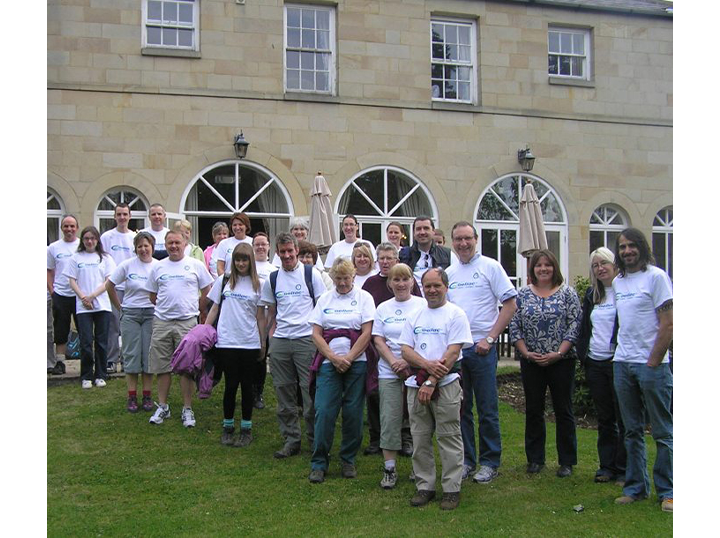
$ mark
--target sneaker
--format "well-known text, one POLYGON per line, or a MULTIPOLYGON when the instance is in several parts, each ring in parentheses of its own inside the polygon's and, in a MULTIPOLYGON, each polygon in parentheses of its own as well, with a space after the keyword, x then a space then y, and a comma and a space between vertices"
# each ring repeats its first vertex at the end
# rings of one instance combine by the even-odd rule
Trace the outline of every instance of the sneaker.
POLYGON ((495 469, 488 466, 482 465, 479 469, 477 473, 473 477, 473 481, 477 483, 488 483, 495 479, 498 475, 498 471, 495 469))
POLYGON ((316 469, 311 471, 308 477, 309 481, 312 483, 320 483, 324 482, 325 476, 325 471, 320 469, 316 469))
POLYGON ((99 378, 94 380, 96 381, 94 382, 96 387, 106 387, 107 384, 105 380, 99 378))
POLYGON ((114 363, 108 363, 106 367, 106 371, 108 374, 112 373, 116 373, 116 367, 114 363))
POLYGON ((418 490, 415 494, 410 501, 411 506, 417 507, 421 507, 427 505, 431 500, 435 498, 435 491, 423 490, 418 490))
POLYGON ((572 474, 572 466, 566 465, 560 465, 556 473, 557 478, 566 478, 571 476, 572 474))
POLYGON ((88 380, 83 380, 81 384, 83 390, 84 389, 91 389, 93 384, 92 385, 92 381, 88 380))
POLYGON ((252 430, 248 428, 241 428, 240 433, 233 446, 239 448, 247 447, 251 443, 253 439, 252 430))
POLYGON ((184 427, 188 428, 195 427, 196 423, 195 419, 194 414, 191 408, 183 408, 181 413, 182 423, 184 427))
POLYGON ((135 396, 130 396, 129 398, 128 396, 127 407, 127 411, 131 413, 137 413, 139 409, 138 404, 137 397, 135 396))
POLYGON ((397 482, 397 474, 395 468, 389 469, 385 468, 383 477, 380 483, 381 488, 388 490, 394 488, 397 482))
POLYGON ((475 472, 475 468, 468 465, 463 465, 462 479, 463 481, 468 479, 471 475, 471 474, 475 472))
POLYGON ((662 500, 661 506, 661 510, 664 512, 668 512, 672 513, 673 511, 673 499, 671 498, 666 498, 662 500))
POLYGON ((262 394, 258 394, 260 395, 257 395, 254 402, 254 406, 255 408, 260 410, 265 408, 265 405, 264 400, 262 394))
POLYGON ((157 403, 154 403, 157 407, 154 413, 148 421, 152 424, 163 424, 164 420, 170 418, 171 415, 168 403, 163 406, 157 403))
POLYGON ((300 446, 296 446, 294 447, 286 444, 282 449, 274 453, 274 458, 279 459, 284 459, 296 455, 300 453, 300 446))
POLYGON ((644 500, 647 497, 638 497, 626 495, 621 496, 615 499, 615 504, 621 505, 625 505, 634 503, 635 502, 644 500))
POLYGON ((153 401, 151 397, 149 396, 143 396, 142 399, 142 410, 148 412, 153 410, 153 401))
POLYGON ((347 462, 342 462, 341 471, 342 478, 353 479, 357 477, 357 473, 355 465, 347 462))
POLYGON ((235 428, 229 428, 223 427, 223 432, 221 436, 221 444, 225 446, 233 446, 234 442, 234 434, 235 428))
POLYGON ((377 455, 382 453, 382 451, 378 445, 374 444, 369 444, 364 451, 364 455, 377 455))
POLYGON ((443 493, 442 499, 440 505, 440 510, 453 510, 457 508, 459 504, 460 500, 460 491, 456 492, 447 492, 443 493))

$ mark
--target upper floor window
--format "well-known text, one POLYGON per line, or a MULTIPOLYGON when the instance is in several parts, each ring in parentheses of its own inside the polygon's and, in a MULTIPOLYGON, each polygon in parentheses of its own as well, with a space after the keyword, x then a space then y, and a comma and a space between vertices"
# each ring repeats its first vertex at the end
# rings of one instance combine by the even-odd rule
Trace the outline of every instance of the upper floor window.
POLYGON ((190 50, 195 51, 199 50, 199 0, 144 0, 143 5, 143 47, 153 47, 190 50))
POLYGON ((550 27, 548 31, 548 74, 557 77, 566 77, 571 79, 590 80, 590 29, 578 29, 550 27))
POLYGON ((471 21, 463 21, 441 20, 432 20, 431 29, 431 78, 432 100, 471 103, 476 102, 476 49, 475 24, 471 21))
POLYGON ((305 5, 285 5, 285 91, 325 93, 330 94, 334 93, 335 79, 335 13, 334 8, 305 5))

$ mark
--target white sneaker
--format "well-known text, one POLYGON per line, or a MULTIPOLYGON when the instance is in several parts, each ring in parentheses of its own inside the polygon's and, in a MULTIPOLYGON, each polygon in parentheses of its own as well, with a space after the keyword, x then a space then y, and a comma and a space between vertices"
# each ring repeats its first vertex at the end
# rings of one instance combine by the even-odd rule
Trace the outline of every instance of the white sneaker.
POLYGON ((194 414, 191 408, 183 408, 181 416, 182 420, 183 426, 187 428, 194 427, 196 423, 195 419, 194 414))
POLYGON ((83 380, 81 385, 82 387, 82 389, 91 389, 92 387, 92 381, 88 380, 83 380))
POLYGON ((488 466, 482 465, 479 469, 477 473, 473 477, 473 481, 477 483, 489 483, 498 476, 498 471, 488 466))
POLYGON ((162 424, 166 418, 170 418, 171 415, 168 403, 163 406, 157 403, 156 404, 157 408, 152 416, 150 417, 149 422, 152 424, 162 424))
POLYGON ((95 386, 98 387, 106 387, 107 384, 105 380, 99 378, 95 380, 95 386))

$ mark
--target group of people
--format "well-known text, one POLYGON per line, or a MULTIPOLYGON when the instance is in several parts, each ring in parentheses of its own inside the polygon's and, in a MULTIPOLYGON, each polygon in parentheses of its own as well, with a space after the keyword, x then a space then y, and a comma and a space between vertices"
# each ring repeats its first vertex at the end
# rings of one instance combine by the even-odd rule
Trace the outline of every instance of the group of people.
MULTIPOLYGON (((386 229, 388 241, 376 246, 358 237, 359 223, 352 214, 342 218, 343 239, 331 246, 323 265, 316 246, 307 241, 308 225, 298 218, 274 239, 276 257, 269 263, 270 238, 261 231, 252 235, 250 219, 242 212, 212 227, 213 243, 204 253, 189 242, 191 224, 184 220, 168 231, 162 206, 151 206, 151 227, 136 234, 126 229, 131 209, 120 203, 115 210, 116 228, 100 236, 94 226, 84 228, 77 239, 78 220, 68 215, 61 222, 63 237, 48 247, 48 313, 52 312, 56 353, 62 357, 73 314, 80 334, 82 388, 104 387, 113 340, 112 319, 118 319, 128 390, 127 411, 153 410, 152 379, 157 376, 158 398, 150 423, 161 424, 170 417, 171 357, 183 338, 199 323, 215 326, 217 340, 212 356, 224 379, 222 444, 242 448, 252 442, 252 411, 264 407, 262 392, 269 363, 277 404, 276 412, 283 444, 273 455, 279 460, 300 454, 303 428, 311 455, 309 482, 322 483, 328 474, 336 421, 342 409, 341 477, 357 477, 356 459, 364 435, 363 414, 367 406, 370 442, 364 453, 384 455, 381 488, 392 489, 398 481, 397 456, 411 455, 416 492, 410 503, 422 507, 435 498, 437 487, 432 436, 436 437, 442 466, 440 508, 450 510, 459 505, 462 480, 490 483, 498 476, 502 452, 497 386, 498 340, 507 327, 519 357, 526 402, 525 448, 528 474, 540 473, 545 464, 545 395, 549 386, 556 420, 557 477, 569 477, 578 460, 572 401, 576 357, 580 357, 598 413, 598 482, 618 481, 624 483, 619 505, 642 500, 650 494, 643 442, 646 415, 659 450, 654 470, 656 492, 664 510, 672 512, 672 377, 666 354, 672 339, 672 286, 666 274, 652 264, 651 252, 642 233, 630 227, 619 236, 614 254, 604 247, 590 254, 592 285, 582 305, 575 291, 565 284, 557 259, 550 250, 535 251, 528 263, 528 285, 517 291, 500 263, 478 252, 478 233, 472 224, 461 220, 452 227, 449 249, 428 216, 418 216, 412 224, 413 244, 403 246, 403 226, 393 221, 386 229), (241 393, 242 417, 237 435, 234 416, 238 389, 241 393), (138 403, 137 386, 142 376, 142 400, 138 403)), ((181 374, 182 422, 187 428, 196 425, 192 407, 195 381, 181 374)), ((58 366, 48 356, 48 373, 58 366)))

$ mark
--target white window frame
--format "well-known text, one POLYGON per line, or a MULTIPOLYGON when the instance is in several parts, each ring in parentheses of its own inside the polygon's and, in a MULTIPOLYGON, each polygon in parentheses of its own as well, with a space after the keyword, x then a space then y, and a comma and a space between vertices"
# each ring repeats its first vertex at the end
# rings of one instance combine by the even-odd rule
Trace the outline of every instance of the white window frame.
MULTIPOLYGON (((594 210, 589 223, 589 232, 600 232, 603 236, 602 245, 614 252, 615 246, 614 241, 608 241, 608 233, 614 233, 618 234, 631 225, 630 220, 625 211, 620 207, 614 204, 609 203, 601 205, 594 210), (594 217, 601 222, 593 222, 593 217, 594 217)), ((590 251, 594 250, 591 246, 590 251)), ((590 243, 590 235, 589 237, 589 245, 590 243)))
POLYGON ((119 192, 120 196, 120 203, 128 203, 131 213, 131 220, 142 220, 144 226, 133 231, 137 231, 150 225, 149 218, 149 212, 150 204, 143 194, 135 189, 125 186, 117 186, 110 189, 103 194, 96 205, 93 222, 96 227, 102 232, 101 223, 101 219, 114 221, 114 214, 117 203, 108 195, 119 192), (103 200, 107 201, 114 208, 111 210, 99 209, 99 205, 103 200), (139 202, 145 205, 146 210, 139 210, 134 207, 139 202), (130 203, 126 199, 126 194, 131 194, 135 197, 130 203))
MULTIPOLYGON (((430 52, 431 74, 430 85, 432 101, 456 103, 477 104, 477 33, 476 22, 472 20, 443 17, 431 18, 430 31, 430 52), (470 48, 469 59, 465 61, 460 59, 454 60, 444 59, 440 60, 433 57, 433 47, 435 43, 433 40, 433 33, 434 25, 443 25, 444 31, 447 27, 464 28, 469 28, 469 44, 470 48), (443 96, 435 95, 434 84, 435 80, 440 80, 443 85, 449 80, 445 78, 445 67, 456 67, 456 73, 460 68, 469 69, 470 73, 469 78, 469 99, 451 98, 443 96), (441 79, 433 77, 433 68, 436 66, 443 66, 443 74, 441 79)), ((446 43, 445 38, 442 43, 446 43)))
MULTIPOLYGON (((283 11, 283 81, 285 92, 335 95, 336 87, 336 61, 337 57, 336 34, 336 9, 331 6, 308 4, 285 4, 283 11), (301 18, 300 46, 290 45, 288 37, 288 9, 313 10, 316 14, 321 11, 329 13, 329 27, 328 48, 317 48, 317 41, 314 47, 302 47, 302 14, 301 18), (327 90, 317 90, 317 74, 325 71, 321 69, 317 70, 317 60, 318 54, 329 54, 327 69, 328 85, 327 90), (312 71, 314 75, 313 89, 302 89, 302 72, 312 71), (298 71, 298 81, 300 88, 288 88, 288 71, 298 71), (313 57, 313 69, 303 69, 302 64, 303 58, 302 53, 311 53, 313 57), (288 52, 299 53, 298 68, 289 65, 288 52)), ((316 41, 318 32, 314 32, 316 41)), ((314 28, 317 30, 317 23, 314 28)))
MULTIPOLYGON (((574 28, 550 25, 548 29, 548 75, 551 79, 560 80, 571 80, 590 81, 592 78, 591 68, 592 64, 592 49, 591 28, 574 28), (551 56, 572 58, 578 58, 582 59, 583 75, 569 74, 560 74, 560 60, 558 63, 558 73, 551 73, 549 62, 551 56), (571 51, 561 51, 561 45, 562 35, 570 36, 571 51), (575 50, 575 43, 574 36, 581 36, 584 49, 583 54, 575 50), (558 50, 551 50, 551 34, 559 33, 558 50)), ((571 71, 572 69, 572 60, 571 62, 571 71)))
MULTIPOLYGON (((48 187, 47 190, 47 204, 54 200, 58 203, 61 209, 47 209, 47 213, 46 218, 49 232, 51 226, 50 221, 57 221, 57 239, 62 238, 61 222, 64 214, 65 216, 65 206, 61 197, 52 189, 48 187)), ((49 244, 52 242, 48 236, 47 243, 49 244)))
POLYGON ((152 49, 182 50, 199 52, 200 48, 200 0, 142 0, 142 47, 152 49), (149 18, 149 3, 151 1, 163 4, 192 4, 193 10, 193 20, 192 24, 183 23, 179 21, 174 22, 151 20, 149 18), (149 43, 148 38, 148 27, 158 27, 162 29, 192 30, 193 42, 191 46, 175 45, 169 45, 153 43, 149 43))
POLYGON ((673 206, 669 205, 661 209, 656 215, 653 220, 651 247, 655 240, 655 236, 662 236, 664 243, 666 259, 664 264, 658 263, 662 261, 655 259, 659 266, 665 265, 665 270, 672 279, 674 267, 673 257, 669 255, 670 249, 669 240, 673 233, 673 225, 674 219, 673 206))

